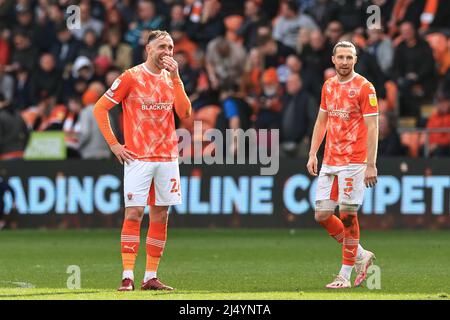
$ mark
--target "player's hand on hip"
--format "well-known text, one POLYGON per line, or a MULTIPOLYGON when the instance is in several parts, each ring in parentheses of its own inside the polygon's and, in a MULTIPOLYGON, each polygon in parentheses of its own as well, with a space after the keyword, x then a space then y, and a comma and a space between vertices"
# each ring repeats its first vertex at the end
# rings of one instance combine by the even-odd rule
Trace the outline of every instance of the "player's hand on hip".
POLYGON ((173 78, 174 77, 179 77, 178 72, 178 64, 174 58, 169 56, 164 56, 163 59, 163 63, 165 68, 170 72, 170 76, 173 78))
POLYGON ((130 150, 126 149, 127 148, 123 145, 118 143, 112 146, 111 145, 111 150, 117 158, 122 165, 124 162, 128 164, 132 161, 138 156, 135 153, 130 150))
POLYGON ((309 159, 307 165, 307 169, 310 175, 315 176, 317 176, 318 168, 318 161, 316 156, 309 156, 309 159))
POLYGON ((364 182, 367 188, 368 187, 374 187, 377 182, 377 170, 376 165, 372 164, 368 164, 366 168, 364 182))

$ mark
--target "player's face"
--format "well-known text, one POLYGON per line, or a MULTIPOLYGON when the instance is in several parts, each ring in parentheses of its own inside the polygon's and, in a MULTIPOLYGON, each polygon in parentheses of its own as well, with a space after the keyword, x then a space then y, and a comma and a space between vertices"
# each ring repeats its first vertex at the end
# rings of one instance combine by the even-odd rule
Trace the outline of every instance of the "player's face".
POLYGON ((151 63, 159 69, 164 69, 163 57, 168 56, 173 57, 173 50, 174 46, 173 41, 171 37, 165 36, 165 37, 153 40, 148 44, 146 48, 148 55, 148 59, 150 59, 151 63))
POLYGON ((355 50, 352 48, 348 48, 338 47, 336 50, 335 55, 332 56, 332 61, 335 66, 336 71, 339 75, 343 77, 347 76, 353 72, 354 65, 356 64, 357 59, 355 50))

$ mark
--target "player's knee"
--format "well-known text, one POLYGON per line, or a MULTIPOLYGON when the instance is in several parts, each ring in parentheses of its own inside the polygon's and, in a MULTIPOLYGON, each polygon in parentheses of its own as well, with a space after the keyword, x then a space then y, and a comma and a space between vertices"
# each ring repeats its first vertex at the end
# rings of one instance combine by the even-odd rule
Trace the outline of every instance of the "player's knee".
POLYGON ((138 207, 127 207, 126 210, 125 215, 127 220, 140 221, 141 221, 143 216, 144 210, 144 208, 138 207))
POLYGON ((315 218, 317 222, 325 220, 332 214, 333 214, 337 205, 336 201, 332 200, 317 200, 315 203, 315 218))
POLYGON ((316 211, 315 214, 315 221, 320 223, 321 222, 327 220, 333 213, 333 211, 316 211))
POLYGON ((150 219, 152 222, 161 223, 166 223, 168 218, 168 206, 152 206, 150 210, 150 215, 151 215, 150 219))

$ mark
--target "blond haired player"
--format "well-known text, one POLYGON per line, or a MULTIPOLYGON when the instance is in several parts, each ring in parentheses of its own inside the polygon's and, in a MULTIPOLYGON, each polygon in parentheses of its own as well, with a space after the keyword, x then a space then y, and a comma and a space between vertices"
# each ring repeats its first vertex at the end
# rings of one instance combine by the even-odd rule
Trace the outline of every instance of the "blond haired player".
POLYGON ((179 76, 177 63, 173 58, 173 41, 167 32, 157 30, 150 32, 146 46, 147 60, 143 63, 125 71, 114 82, 109 90, 99 99, 94 108, 94 113, 102 134, 120 163, 124 165, 124 187, 125 215, 121 235, 121 249, 123 268, 122 283, 118 291, 134 291, 134 266, 140 242, 140 228, 145 206, 150 204, 150 222, 146 242, 147 261, 144 279, 141 286, 141 290, 174 290, 157 279, 158 265, 165 246, 167 235, 168 206, 181 204, 180 178, 178 164, 178 141, 175 131, 173 108, 181 119, 191 115, 191 105, 179 76), (119 144, 111 129, 108 116, 108 110, 121 102, 123 107, 125 145, 119 144))
POLYGON ((375 257, 373 253, 364 249, 359 243, 359 226, 357 216, 357 212, 363 200, 364 186, 371 187, 375 185, 377 181, 376 161, 378 137, 378 107, 376 95, 373 85, 361 75, 355 73, 354 69, 357 59, 355 46, 351 42, 343 41, 337 43, 333 50, 332 60, 337 74, 323 84, 320 109, 314 128, 307 168, 310 174, 314 176, 319 175, 317 184, 315 218, 328 232, 336 240, 342 244, 342 267, 335 280, 325 287, 335 289, 351 287, 350 278, 354 265, 357 275, 353 286, 358 286, 365 280, 368 267, 372 264, 375 257), (321 169, 318 175, 318 162, 316 154, 326 134, 325 153, 321 169), (339 204, 340 219, 335 216, 334 211, 339 204))

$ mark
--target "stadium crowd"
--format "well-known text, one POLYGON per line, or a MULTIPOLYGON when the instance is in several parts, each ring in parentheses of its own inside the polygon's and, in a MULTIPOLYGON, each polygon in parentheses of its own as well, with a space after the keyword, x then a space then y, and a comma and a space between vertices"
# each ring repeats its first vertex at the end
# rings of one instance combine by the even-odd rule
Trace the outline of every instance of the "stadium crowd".
MULTIPOLYGON (((149 30, 162 29, 169 31, 174 41, 174 57, 179 65, 180 74, 193 106, 193 115, 189 120, 176 122, 178 126, 193 131, 193 120, 201 120, 204 128, 279 129, 283 154, 294 157, 306 155, 319 104, 322 83, 335 74, 331 59, 333 45, 340 40, 351 40, 358 49, 358 61, 355 70, 373 83, 377 91, 380 113, 379 156, 423 156, 426 135, 416 132, 398 132, 398 127, 437 128, 450 128, 450 1, 442 0, 280 0, 221 0, 101 0, 97 1, 45 0, 0 0, 0 159, 17 159, 22 157, 29 136, 32 131, 64 130, 68 158, 98 159, 109 158, 111 153, 95 123, 92 111, 95 102, 124 70, 144 61, 146 40, 149 30), (67 28, 73 12, 68 10, 72 4, 78 5, 81 21, 79 28, 67 28), (366 8, 376 4, 380 10, 380 24, 370 29, 367 24, 372 11, 366 8)), ((427 154, 434 156, 450 156, 450 132, 436 132, 429 135, 427 154)), ((116 134, 122 142, 121 107, 111 109, 110 119, 116 134)))

